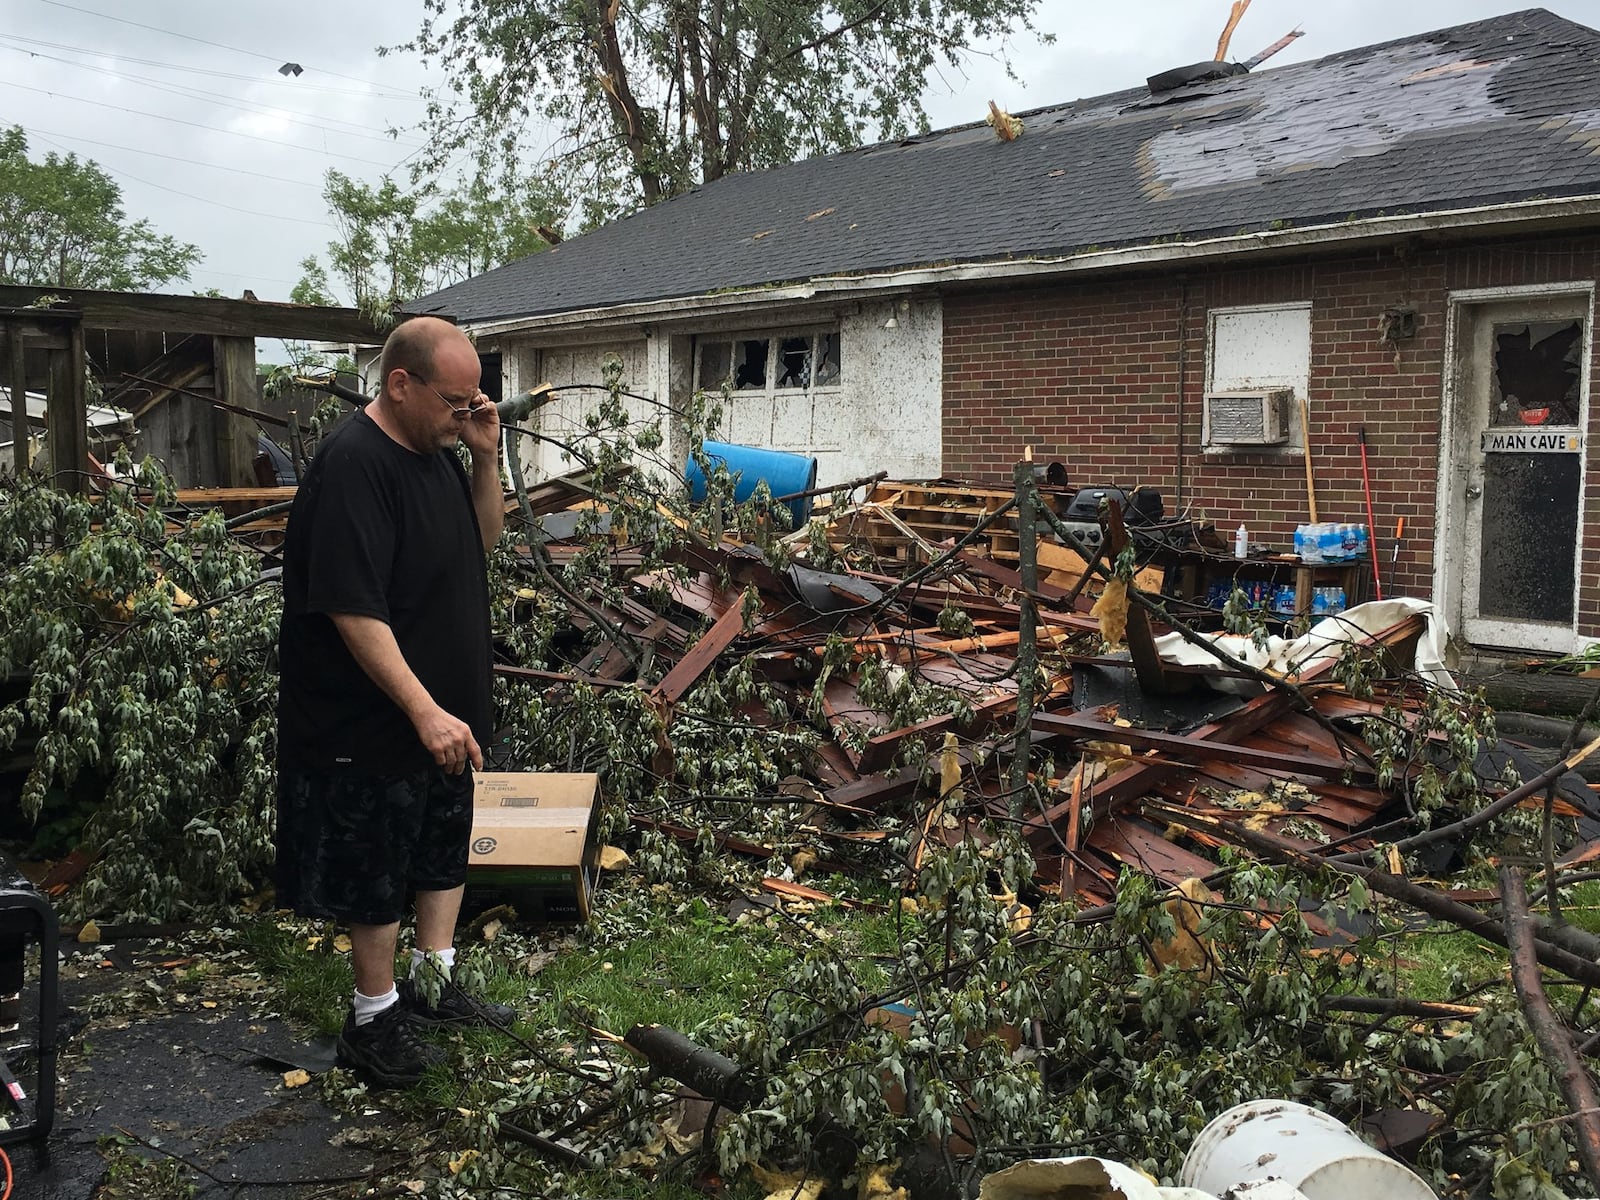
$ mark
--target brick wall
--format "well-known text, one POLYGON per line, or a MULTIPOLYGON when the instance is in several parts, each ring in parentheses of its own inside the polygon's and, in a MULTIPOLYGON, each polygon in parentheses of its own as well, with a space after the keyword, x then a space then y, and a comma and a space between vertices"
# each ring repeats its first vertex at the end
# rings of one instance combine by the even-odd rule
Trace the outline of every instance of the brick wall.
MULTIPOLYGON (((1308 520, 1304 458, 1257 453, 1201 454, 1201 398, 1205 386, 1207 313, 1212 307, 1311 302, 1310 433, 1319 515, 1324 520, 1365 521, 1358 428, 1366 426, 1376 528, 1382 541, 1385 594, 1430 595, 1432 589, 1435 489, 1439 465, 1447 293, 1465 289, 1600 279, 1600 236, 1533 239, 1440 249, 1383 250, 1279 265, 1209 269, 1151 277, 946 296, 944 317, 943 464, 945 474, 972 479, 1008 480, 1012 464, 1031 443, 1037 460, 1065 462, 1073 484, 1153 485, 1162 490, 1171 513, 1180 494, 1195 513, 1230 531, 1244 520, 1254 540, 1289 546, 1295 524, 1308 520), (1379 339, 1380 312, 1402 304, 1416 309, 1416 335, 1396 346, 1379 339), (1403 514, 1406 531, 1398 565, 1389 562, 1394 527, 1403 514)), ((1600 636, 1600 466, 1591 450, 1587 485, 1579 632, 1600 636)), ((1589 441, 1600 447, 1600 404, 1591 404, 1589 441)), ((1589 378, 1600 380, 1598 353, 1589 378)))

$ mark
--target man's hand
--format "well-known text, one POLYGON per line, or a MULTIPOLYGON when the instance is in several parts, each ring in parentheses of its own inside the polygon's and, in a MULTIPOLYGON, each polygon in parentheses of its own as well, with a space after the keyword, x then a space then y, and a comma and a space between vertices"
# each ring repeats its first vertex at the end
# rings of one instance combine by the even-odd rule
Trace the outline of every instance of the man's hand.
POLYGON ((483 762, 481 751, 468 725, 435 704, 413 717, 413 724, 424 747, 433 757, 436 764, 450 774, 460 774, 469 763, 476 770, 482 770, 483 762))
POLYGON ((471 409, 471 415, 463 424, 461 439, 475 460, 485 455, 491 458, 497 456, 500 429, 500 423, 497 407, 480 391, 471 409))

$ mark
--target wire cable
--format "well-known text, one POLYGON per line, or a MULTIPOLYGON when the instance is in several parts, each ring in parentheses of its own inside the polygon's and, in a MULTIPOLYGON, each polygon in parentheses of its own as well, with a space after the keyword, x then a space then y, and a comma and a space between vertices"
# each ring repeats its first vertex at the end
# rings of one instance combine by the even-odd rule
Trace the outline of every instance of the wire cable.
MULTIPOLYGON (((118 168, 111 168, 99 163, 104 170, 145 186, 168 192, 193 201, 256 217, 306 224, 330 230, 335 228, 330 222, 242 208, 195 194, 195 193, 146 180, 118 168)), ((41 136, 39 140, 67 153, 73 153, 70 149, 41 136)))
POLYGON ((302 180, 284 178, 283 176, 233 167, 132 147, 24 125, 23 129, 25 133, 40 139, 59 138, 105 148, 122 150, 181 163, 240 174, 284 184, 320 191, 322 185, 302 180))
POLYGON ((4 1163, 5 1179, 4 1193, 0 1193, 0 1200, 10 1200, 13 1188, 13 1174, 11 1161, 4 1150, 0 1148, 0 1162, 4 1163))
POLYGON ((340 95, 364 97, 371 99, 404 100, 425 104, 425 98, 419 94, 390 93, 386 94, 375 93, 370 89, 338 88, 306 82, 302 79, 275 78, 197 67, 99 50, 93 48, 39 39, 8 33, 3 36, 8 40, 70 52, 110 58, 114 61, 132 63, 153 68, 203 76, 248 82, 256 86, 293 87, 297 92, 316 91, 340 95))
POLYGON ((37 93, 58 100, 66 100, 160 120, 310 153, 345 161, 377 166, 389 170, 393 169, 388 163, 314 148, 305 145, 277 140, 221 127, 145 111, 1 79, 1 85, 37 93))
MULTIPOLYGON (((176 38, 240 54, 273 63, 283 63, 285 56, 273 55, 216 42, 156 26, 150 25, 105 13, 65 3, 61 0, 40 0, 41 3, 176 38)), ((375 84, 370 81, 324 69, 324 74, 377 88, 403 93, 387 84, 375 84)))
POLYGON ((328 117, 335 124, 303 119, 317 114, 265 104, 256 104, 227 97, 219 93, 84 62, 4 43, 9 40, 8 35, 0 35, 0 47, 25 56, 56 62, 104 75, 116 80, 131 82, 185 99, 198 100, 248 113, 267 116, 283 122, 322 132, 414 147, 420 143, 398 141, 382 128, 328 117))

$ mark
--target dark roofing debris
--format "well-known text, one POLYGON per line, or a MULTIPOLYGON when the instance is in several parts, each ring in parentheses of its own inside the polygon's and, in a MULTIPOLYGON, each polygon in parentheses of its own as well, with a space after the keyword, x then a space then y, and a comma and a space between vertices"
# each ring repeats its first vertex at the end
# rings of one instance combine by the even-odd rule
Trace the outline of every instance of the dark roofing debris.
MULTIPOLYGON (((615 578, 631 583, 632 600, 567 614, 590 648, 565 670, 496 669, 508 677, 613 688, 634 686, 641 661, 664 673, 648 691, 671 741, 674 707, 706 676, 742 660, 789 699, 787 719, 752 701, 743 716, 776 732, 807 727, 814 686, 832 736, 816 748, 808 777, 785 785, 810 798, 825 839, 860 843, 882 839, 913 811, 923 837, 955 842, 981 834, 983 821, 1008 816, 1010 790, 1005 768, 1014 743, 1022 586, 1008 492, 963 484, 886 482, 861 502, 834 510, 826 528, 835 548, 869 564, 829 573, 798 564, 779 572, 740 543, 680 548, 686 579, 639 573, 639 551, 617 546, 608 559, 615 578), (949 690, 962 711, 900 727, 862 698, 861 664, 867 662, 949 690), (827 645, 849 645, 855 669, 818 678, 827 645), (969 618, 958 632, 941 629, 952 610, 969 618)), ((1128 652, 1106 653, 1082 559, 1061 545, 1041 540, 1040 582, 1034 590, 1044 684, 1031 716, 1031 743, 1053 747, 1060 777, 1034 780, 1047 803, 1023 815, 1041 891, 1097 904, 1111 900, 1124 866, 1174 886, 1215 873, 1214 850, 1228 843, 1274 861, 1370 850, 1405 815, 1401 794, 1418 761, 1380 785, 1374 754, 1358 732, 1361 719, 1419 707, 1424 685, 1407 667, 1426 622, 1415 611, 1354 642, 1384 667, 1376 693, 1360 700, 1333 679, 1338 657, 1323 657, 1302 668, 1290 684, 1241 664, 1166 664, 1164 694, 1151 694, 1128 652), (1223 680, 1228 692, 1188 685, 1223 680)), ((560 535, 543 547, 558 568, 585 549, 566 516, 597 504, 581 478, 550 479, 530 494, 530 511, 560 535)), ((1559 808, 1570 817, 1600 812, 1582 778, 1564 769, 1523 788, 1509 802, 1540 806, 1544 787, 1559 778, 1559 808)), ((1485 792, 1504 801, 1503 756, 1486 755, 1480 770, 1485 792)), ((1150 596, 1161 593, 1161 572, 1146 568, 1135 579, 1150 596)), ((769 858, 774 849, 744 840, 731 851, 769 858)), ((1571 851, 1575 861, 1600 855, 1599 839, 1571 851)), ((1449 847, 1451 833, 1434 830, 1420 840, 1449 847)), ((797 895, 795 884, 773 878, 772 889, 797 895)), ((646 822, 692 841, 697 833, 646 822)))
POLYGON ((983 121, 763 171, 732 175, 536 254, 415 301, 408 308, 477 323, 930 265, 1028 260, 1182 238, 1257 232, 1371 216, 1420 213, 1600 193, 1600 33, 1538 8, 1269 70, 1195 82, 1155 94, 1144 87, 1017 114, 1027 135, 1002 142, 983 121))

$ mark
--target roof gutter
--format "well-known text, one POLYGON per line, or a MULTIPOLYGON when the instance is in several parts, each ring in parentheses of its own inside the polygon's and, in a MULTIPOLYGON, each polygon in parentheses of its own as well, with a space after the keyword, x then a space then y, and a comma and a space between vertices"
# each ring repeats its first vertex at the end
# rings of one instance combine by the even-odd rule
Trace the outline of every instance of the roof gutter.
POLYGON ((1546 199, 1408 215, 1382 216, 1306 227, 1245 233, 1056 256, 901 269, 867 274, 820 276, 800 284, 751 287, 712 293, 462 324, 480 338, 522 332, 545 332, 604 323, 655 321, 748 312, 752 306, 782 306, 798 302, 852 299, 938 285, 1026 280, 1042 281, 1103 272, 1126 271, 1173 265, 1188 266, 1331 247, 1356 249, 1419 236, 1469 236, 1494 230, 1515 233, 1545 232, 1600 221, 1600 195, 1574 198, 1546 199))

